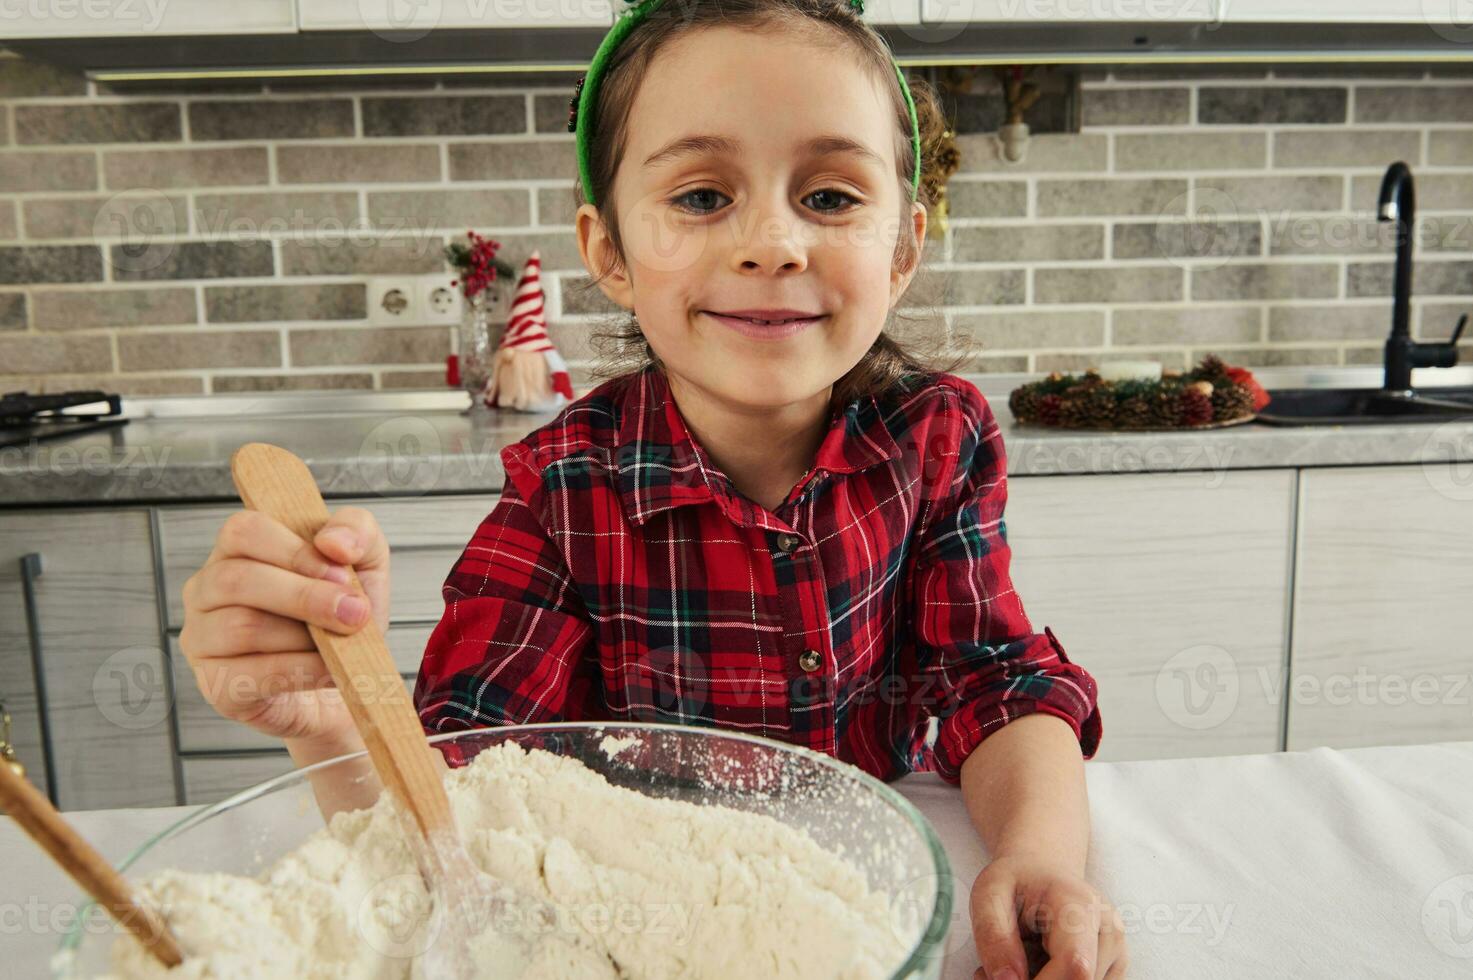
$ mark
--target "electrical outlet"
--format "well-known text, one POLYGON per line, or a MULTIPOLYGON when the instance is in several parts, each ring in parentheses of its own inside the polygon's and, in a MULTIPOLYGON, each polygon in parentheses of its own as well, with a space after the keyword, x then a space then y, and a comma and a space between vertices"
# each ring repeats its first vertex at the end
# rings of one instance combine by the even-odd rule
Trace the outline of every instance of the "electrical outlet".
POLYGON ((457 323, 461 317, 462 300, 459 287, 451 285, 453 276, 447 274, 419 276, 417 282, 418 295, 423 313, 424 323, 457 323))
POLYGON ((423 323, 425 308, 421 299, 421 292, 415 277, 377 277, 369 280, 367 296, 370 323, 381 325, 410 325, 423 323))

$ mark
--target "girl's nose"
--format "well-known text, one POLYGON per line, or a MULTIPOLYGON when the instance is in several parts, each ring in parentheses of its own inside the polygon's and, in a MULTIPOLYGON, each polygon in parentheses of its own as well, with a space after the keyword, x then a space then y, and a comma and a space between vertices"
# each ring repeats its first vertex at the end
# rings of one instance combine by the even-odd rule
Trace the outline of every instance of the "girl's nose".
POLYGON ((733 268, 742 272, 792 273, 805 270, 812 244, 810 231, 785 202, 763 208, 753 207, 745 215, 736 218, 735 237, 731 257, 733 268))

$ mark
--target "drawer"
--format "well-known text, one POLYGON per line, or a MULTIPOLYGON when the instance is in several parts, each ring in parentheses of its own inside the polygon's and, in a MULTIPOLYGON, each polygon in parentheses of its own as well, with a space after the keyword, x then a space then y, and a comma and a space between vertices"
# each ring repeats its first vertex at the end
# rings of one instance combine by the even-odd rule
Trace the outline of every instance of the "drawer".
MULTIPOLYGON (((391 548, 391 620, 438 620, 444 608, 440 588, 453 565, 483 519, 497 503, 498 494, 406 499, 374 498, 329 502, 329 510, 352 504, 372 511, 382 528, 391 548)), ((159 508, 160 547, 169 629, 179 629, 183 622, 182 584, 206 562, 223 522, 241 507, 212 505, 159 508)))
POLYGON ((189 804, 214 803, 268 779, 293 771, 295 767, 290 756, 284 751, 257 755, 209 757, 188 757, 182 760, 185 802, 189 804))
MULTIPOLYGON (((169 653, 173 672, 180 751, 202 751, 280 749, 283 742, 220 716, 205 699, 179 647, 177 635, 169 635, 169 653)), ((386 640, 393 657, 411 691, 433 623, 392 625, 386 633, 386 640)))

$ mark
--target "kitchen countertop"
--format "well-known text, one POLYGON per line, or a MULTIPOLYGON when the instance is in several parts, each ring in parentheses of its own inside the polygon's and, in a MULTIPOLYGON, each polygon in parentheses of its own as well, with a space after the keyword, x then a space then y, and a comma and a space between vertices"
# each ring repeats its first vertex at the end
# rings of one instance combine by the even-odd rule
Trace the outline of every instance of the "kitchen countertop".
MULTIPOLYGON (((451 391, 298 393, 123 400, 130 421, 124 426, 0 449, 0 506, 238 500, 229 472, 229 455, 244 442, 267 441, 284 446, 306 460, 326 497, 407 496, 498 491, 504 477, 498 450, 551 420, 555 415, 486 410, 466 415, 467 394, 451 391)), ((1078 432, 1016 425, 1007 408, 1007 392, 1031 376, 968 375, 990 401, 1002 425, 1010 476, 1386 464, 1430 464, 1473 460, 1473 421, 1282 428, 1258 423, 1187 432, 1078 432)), ((1266 387, 1379 385, 1379 368, 1263 369, 1254 372, 1266 387)), ((1469 383, 1467 367, 1439 371, 1440 383, 1469 383)))
MULTIPOLYGON (((1200 758, 1085 764, 1093 832, 1085 876, 1119 911, 1130 951, 1132 980, 1276 980, 1281 977, 1353 977, 1369 980, 1466 976, 1473 953, 1473 844, 1473 741, 1420 745, 1330 749, 1200 758)), ((77 890, 8 819, 0 816, 0 932, 6 936, 0 978, 40 979, 76 907, 77 890)), ((917 773, 892 783, 931 820, 949 856, 957 899, 944 947, 946 980, 969 980, 978 963, 967 913, 967 893, 987 858, 956 789, 929 773, 917 773)), ((105 856, 120 861, 132 848, 196 807, 79 812, 68 816, 105 856)))

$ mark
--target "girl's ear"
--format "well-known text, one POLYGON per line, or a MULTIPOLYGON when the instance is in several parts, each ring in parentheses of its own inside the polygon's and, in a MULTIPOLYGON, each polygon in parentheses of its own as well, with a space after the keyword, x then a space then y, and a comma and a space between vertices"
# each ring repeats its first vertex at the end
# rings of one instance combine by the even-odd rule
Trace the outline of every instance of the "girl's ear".
POLYGON ((911 216, 915 237, 916 247, 914 251, 914 259, 909 268, 893 268, 891 273, 890 296, 890 306, 893 307, 904 294, 920 266, 925 243, 928 217, 926 207, 920 201, 911 203, 911 216))
POLYGON ((633 310, 632 290, 627 273, 614 248, 606 227, 593 204, 582 203, 575 214, 575 229, 580 255, 588 272, 608 299, 626 310, 633 310), (611 270, 604 276, 604 270, 611 270))

